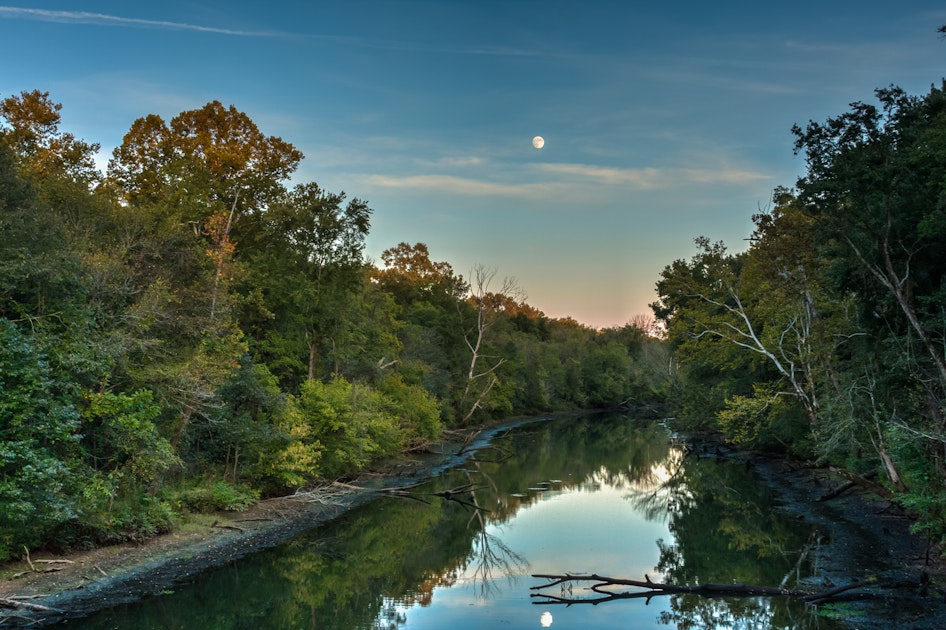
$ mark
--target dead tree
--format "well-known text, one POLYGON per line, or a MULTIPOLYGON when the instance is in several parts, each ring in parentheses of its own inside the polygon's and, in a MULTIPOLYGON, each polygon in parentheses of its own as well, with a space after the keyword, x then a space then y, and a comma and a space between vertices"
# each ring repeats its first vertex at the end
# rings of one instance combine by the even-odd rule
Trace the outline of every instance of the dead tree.
POLYGON ((476 326, 464 335, 464 340, 470 352, 470 360, 466 383, 460 402, 462 417, 461 424, 465 424, 481 406, 492 389, 499 381, 496 372, 505 361, 503 357, 486 354, 485 350, 489 331, 499 319, 503 304, 508 301, 517 302, 524 299, 523 293, 514 278, 505 278, 498 293, 489 292, 489 288, 496 274, 496 270, 478 266, 473 273, 473 283, 469 300, 476 310, 476 326))

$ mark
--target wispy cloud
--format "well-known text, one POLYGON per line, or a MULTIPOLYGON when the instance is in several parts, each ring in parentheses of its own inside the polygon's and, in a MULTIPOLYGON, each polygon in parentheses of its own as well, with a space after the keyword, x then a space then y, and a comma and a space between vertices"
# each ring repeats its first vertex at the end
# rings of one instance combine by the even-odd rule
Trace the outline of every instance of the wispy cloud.
POLYGON ((476 196, 534 197, 547 192, 549 185, 533 183, 527 184, 510 184, 446 175, 420 175, 399 177, 382 175, 371 175, 364 178, 365 184, 376 187, 386 188, 422 190, 445 193, 476 196))
POLYGON ((622 187, 637 190, 654 190, 667 189, 692 184, 710 185, 721 183, 739 185, 770 179, 769 175, 753 171, 736 169, 660 168, 623 169, 581 164, 558 163, 534 165, 539 172, 553 180, 536 181, 532 178, 522 183, 497 182, 486 179, 437 174, 409 175, 401 176, 376 174, 357 177, 363 185, 374 188, 405 189, 470 196, 487 196, 529 198, 546 198, 584 190, 588 185, 622 187))
POLYGON ((536 165, 538 169, 544 173, 558 177, 567 177, 573 180, 581 180, 616 186, 628 186, 638 189, 648 189, 663 188, 688 183, 712 183, 724 182, 730 184, 742 184, 771 178, 766 174, 740 169, 655 168, 625 169, 582 164, 557 163, 536 165))
POLYGON ((156 28, 174 30, 184 30, 235 36, 266 37, 279 36, 283 34, 273 32, 236 30, 178 22, 124 17, 92 12, 48 10, 5 6, 0 6, 0 18, 24 19, 71 24, 87 24, 144 28, 156 28))

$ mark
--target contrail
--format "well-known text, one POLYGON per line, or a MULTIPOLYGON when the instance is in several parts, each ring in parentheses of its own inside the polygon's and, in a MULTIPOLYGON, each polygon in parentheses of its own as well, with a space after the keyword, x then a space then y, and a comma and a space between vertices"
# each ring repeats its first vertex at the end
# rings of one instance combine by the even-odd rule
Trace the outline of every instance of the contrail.
POLYGON ((234 30, 177 22, 123 17, 97 13, 74 11, 61 11, 0 6, 0 18, 11 18, 30 19, 49 22, 94 24, 101 25, 158 28, 177 30, 186 30, 236 36, 267 37, 279 36, 279 33, 234 30))

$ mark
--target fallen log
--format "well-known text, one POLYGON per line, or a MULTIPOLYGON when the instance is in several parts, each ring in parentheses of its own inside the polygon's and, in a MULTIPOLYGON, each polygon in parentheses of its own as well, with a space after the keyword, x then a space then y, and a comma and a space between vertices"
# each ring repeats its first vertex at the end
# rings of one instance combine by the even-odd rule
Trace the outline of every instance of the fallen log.
POLYGON ((876 585, 876 581, 872 579, 854 582, 850 584, 819 592, 779 587, 741 584, 722 584, 678 585, 652 581, 646 573, 643 580, 618 578, 593 574, 583 575, 561 574, 533 574, 532 577, 548 579, 548 583, 531 587, 530 597, 539 598, 534 604, 564 604, 568 605, 582 603, 595 605, 613 600, 642 598, 649 599, 656 596, 679 594, 691 594, 709 597, 772 597, 777 596, 793 598, 813 604, 825 603, 853 590, 876 585), (594 582, 588 588, 599 597, 572 597, 570 589, 566 590, 567 596, 539 592, 550 587, 574 582, 594 582), (613 587, 632 587, 640 590, 632 591, 612 591, 613 587))

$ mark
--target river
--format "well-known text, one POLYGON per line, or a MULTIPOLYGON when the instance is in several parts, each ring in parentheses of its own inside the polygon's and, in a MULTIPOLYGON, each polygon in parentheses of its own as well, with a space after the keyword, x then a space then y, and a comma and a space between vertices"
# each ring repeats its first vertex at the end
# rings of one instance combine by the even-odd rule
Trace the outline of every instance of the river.
MULTIPOLYGON (((533 628, 812 628, 831 630, 834 621, 786 598, 705 598, 693 595, 673 595, 566 606, 532 594, 547 581, 532 574, 591 573, 680 584, 735 583, 794 586, 812 576, 813 568, 802 556, 811 539, 811 527, 774 509, 769 490, 743 464, 689 456, 663 425, 615 414, 524 423, 501 433, 471 459, 401 496, 381 496, 278 546, 202 574, 155 597, 103 611, 67 625, 84 628, 200 628, 438 629, 533 628)), ((577 583, 569 590, 556 586, 540 590, 557 597, 591 599, 598 596, 577 583)))

